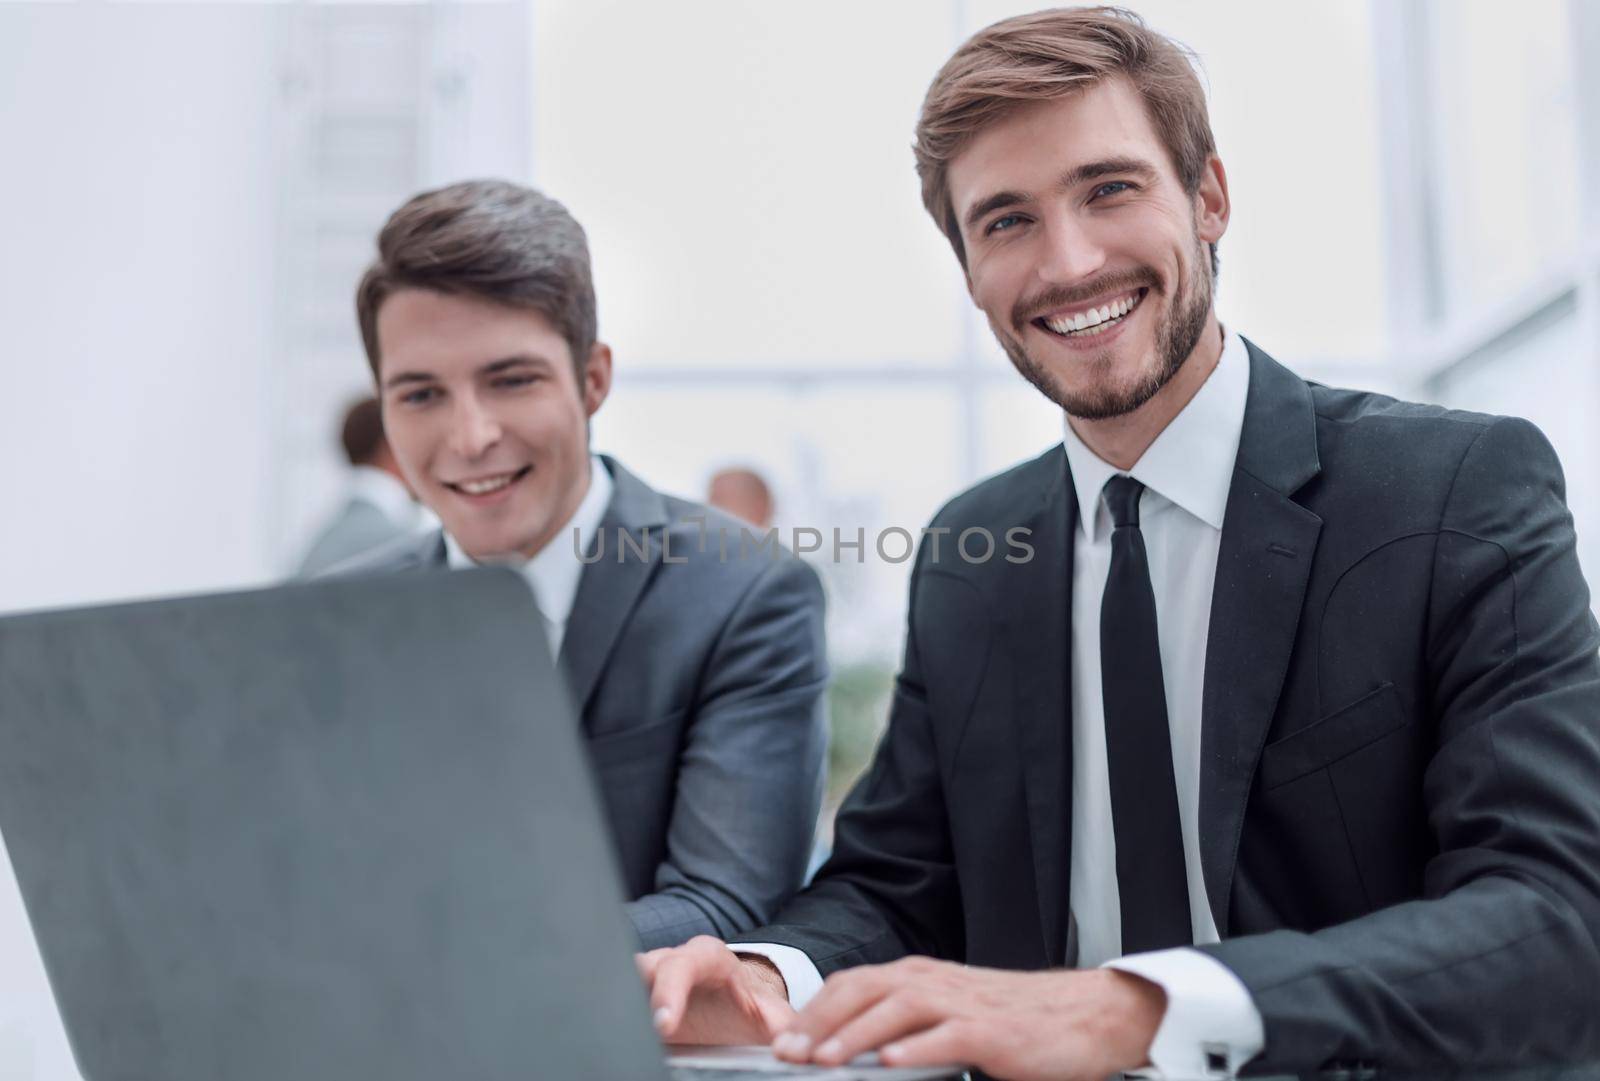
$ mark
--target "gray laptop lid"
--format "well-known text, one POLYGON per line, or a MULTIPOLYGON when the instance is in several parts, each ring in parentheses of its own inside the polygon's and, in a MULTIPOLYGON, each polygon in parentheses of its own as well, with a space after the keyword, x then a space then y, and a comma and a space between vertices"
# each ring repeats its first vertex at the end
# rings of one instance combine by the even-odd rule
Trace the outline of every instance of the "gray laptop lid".
POLYGON ((524 580, 503 569, 316 582, 266 591, 21 616, 0 620, 0 824, 77 1064, 88 1081, 324 1081, 663 1077, 661 1050, 650 1027, 610 848, 571 710, 554 672, 524 580))

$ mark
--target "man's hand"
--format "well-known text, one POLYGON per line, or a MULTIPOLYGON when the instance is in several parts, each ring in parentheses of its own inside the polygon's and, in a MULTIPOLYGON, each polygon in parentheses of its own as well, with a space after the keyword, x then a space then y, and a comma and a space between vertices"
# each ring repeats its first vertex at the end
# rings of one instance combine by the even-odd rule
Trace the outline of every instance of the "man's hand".
POLYGON ((1097 1079, 1148 1064, 1148 1051, 1165 1011, 1165 993, 1155 984, 1124 972, 1104 969, 1026 973, 974 968, 922 958, 911 958, 884 965, 850 969, 830 975, 820 992, 773 1043, 774 1052, 789 1061, 839 1065, 864 1052, 878 1050, 885 1066, 964 1065, 1010 1081, 1097 1079))
POLYGON ((637 956, 638 967, 648 988, 657 1031, 665 1042, 676 1044, 768 1044, 777 1033, 793 1022, 796 1015, 788 1002, 784 984, 776 969, 762 959, 741 960, 721 940, 701 935, 679 947, 656 950, 637 956))

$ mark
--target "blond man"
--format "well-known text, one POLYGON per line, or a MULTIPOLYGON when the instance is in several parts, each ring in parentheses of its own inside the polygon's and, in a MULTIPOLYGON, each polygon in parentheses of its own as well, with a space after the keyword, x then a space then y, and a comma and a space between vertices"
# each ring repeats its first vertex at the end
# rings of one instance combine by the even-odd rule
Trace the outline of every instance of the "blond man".
POLYGON ((834 855, 812 885, 733 951, 709 937, 640 958, 664 1037, 680 1042, 771 1042, 780 1057, 831 1065, 875 1049, 889 1065, 962 1063, 1003 1078, 1094 1078, 1143 1067, 1171 1077, 1263 1072, 1481 1067, 1600 1058, 1600 662, 1557 460, 1531 424, 1306 384, 1218 320, 1211 297, 1231 204, 1199 83, 1183 49, 1117 9, 1069 9, 1005 20, 968 40, 936 76, 918 122, 916 153, 926 207, 954 248, 972 296, 1018 371, 1064 411, 1063 444, 956 497, 934 521, 948 531, 1028 529, 1034 560, 957 566, 920 556, 913 576, 904 661, 884 742, 838 819, 834 855))

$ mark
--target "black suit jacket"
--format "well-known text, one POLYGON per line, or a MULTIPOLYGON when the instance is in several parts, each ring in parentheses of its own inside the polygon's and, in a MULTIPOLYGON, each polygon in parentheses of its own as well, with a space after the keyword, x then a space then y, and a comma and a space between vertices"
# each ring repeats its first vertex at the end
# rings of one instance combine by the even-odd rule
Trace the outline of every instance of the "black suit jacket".
MULTIPOLYGON (((1203 694, 1200 817, 1204 882, 1223 942, 1203 948, 1241 977, 1265 1020, 1265 1048, 1250 1069, 1305 1071, 1348 1059, 1402 1066, 1485 1065, 1600 1056, 1600 676, 1596 634, 1556 456, 1533 425, 1307 384, 1252 346, 1249 397, 1217 562, 1203 694)), ((1030 528, 1034 559, 967 564, 946 545, 938 562, 925 544, 914 569, 905 656, 883 744, 837 820, 835 855, 814 883, 754 937, 802 948, 824 971, 916 953, 1021 970, 1070 964, 1070 584, 1076 511, 1066 457, 1058 447, 955 498, 934 521, 949 530, 1030 528)))

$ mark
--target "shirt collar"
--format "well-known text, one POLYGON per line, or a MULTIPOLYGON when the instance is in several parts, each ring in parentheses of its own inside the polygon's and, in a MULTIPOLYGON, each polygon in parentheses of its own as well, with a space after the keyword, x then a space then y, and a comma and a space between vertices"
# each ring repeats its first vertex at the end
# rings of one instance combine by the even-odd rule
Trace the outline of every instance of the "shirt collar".
MULTIPOLYGON (((614 491, 614 481, 601 459, 590 455, 591 474, 588 490, 574 514, 550 542, 531 559, 521 562, 507 561, 507 565, 518 567, 531 585, 541 613, 557 625, 567 623, 583 569, 578 553, 589 550, 614 491), (578 534, 574 543, 573 530, 578 534)), ((447 563, 450 568, 466 568, 477 564, 449 534, 445 532, 447 563)))
MULTIPOLYGON (((1180 413, 1173 418, 1128 473, 1152 491, 1219 531, 1222 527, 1242 429, 1249 384, 1249 357, 1241 337, 1224 329, 1223 348, 1217 366, 1180 413)), ((1098 457, 1080 439, 1069 424, 1065 424, 1064 444, 1079 505, 1081 526, 1092 534, 1102 489, 1118 470, 1098 457)))
POLYGON ((395 525, 410 529, 419 521, 419 508, 404 485, 387 471, 370 465, 357 465, 351 471, 348 484, 350 497, 373 506, 395 525))

